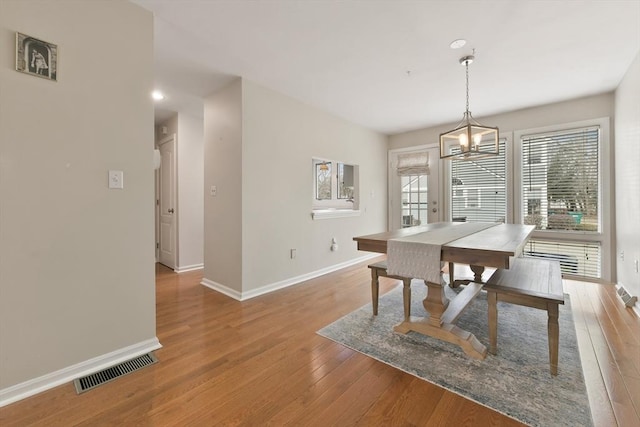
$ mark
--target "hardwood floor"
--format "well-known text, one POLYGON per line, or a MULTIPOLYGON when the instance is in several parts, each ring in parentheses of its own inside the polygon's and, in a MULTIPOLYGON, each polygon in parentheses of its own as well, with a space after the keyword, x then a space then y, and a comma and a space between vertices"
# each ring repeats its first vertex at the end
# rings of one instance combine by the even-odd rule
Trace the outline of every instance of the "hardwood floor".
MULTIPOLYGON (((386 426, 515 426, 519 423, 493 411, 319 336, 315 331, 370 301, 370 274, 364 263, 241 303, 200 285, 201 272, 177 274, 162 266, 157 267, 157 335, 164 347, 155 353, 161 362, 77 396, 72 384, 64 385, 0 409, 1 426, 201 425, 386 426)), ((612 286, 565 281, 565 290, 570 296, 595 426, 640 426, 640 320, 631 310, 623 308, 612 286)), ((392 279, 380 278, 380 294, 402 284, 392 279)))

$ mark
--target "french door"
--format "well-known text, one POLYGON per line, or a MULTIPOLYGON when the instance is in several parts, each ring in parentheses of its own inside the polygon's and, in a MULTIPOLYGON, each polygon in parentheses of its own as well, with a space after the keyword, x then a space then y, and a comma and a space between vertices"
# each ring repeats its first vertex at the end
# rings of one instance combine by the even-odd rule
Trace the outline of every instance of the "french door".
POLYGON ((389 229, 391 230, 427 224, 440 221, 442 217, 441 201, 439 189, 440 185, 439 151, 438 147, 431 147, 409 150, 394 150, 389 152, 389 229), (417 154, 423 154, 427 154, 427 167, 412 168, 408 171, 399 171, 398 167, 400 158, 417 154))

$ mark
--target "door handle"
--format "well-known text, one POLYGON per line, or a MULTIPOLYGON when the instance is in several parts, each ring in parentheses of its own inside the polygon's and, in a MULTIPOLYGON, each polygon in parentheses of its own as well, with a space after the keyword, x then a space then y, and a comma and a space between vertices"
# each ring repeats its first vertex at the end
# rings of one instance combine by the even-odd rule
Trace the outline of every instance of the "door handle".
POLYGON ((174 213, 174 209, 172 208, 170 209, 168 209, 168 213, 174 213))

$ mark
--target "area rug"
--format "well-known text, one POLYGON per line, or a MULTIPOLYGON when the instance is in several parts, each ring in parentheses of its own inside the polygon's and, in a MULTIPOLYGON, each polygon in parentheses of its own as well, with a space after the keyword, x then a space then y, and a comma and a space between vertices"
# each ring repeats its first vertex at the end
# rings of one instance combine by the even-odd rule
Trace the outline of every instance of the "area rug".
MULTIPOLYGON (((565 305, 560 306, 559 320, 560 336, 558 376, 552 377, 549 370, 546 311, 498 302, 498 355, 488 354, 485 360, 470 359, 458 346, 412 332, 405 335, 393 331, 393 326, 404 320, 401 286, 379 298, 379 316, 373 316, 370 303, 318 331, 322 336, 493 409, 526 424, 534 426, 591 426, 592 422, 571 310, 569 296, 565 294, 565 305)), ((487 309, 486 292, 481 292, 458 320, 458 326, 473 333, 480 342, 488 346, 487 309)), ((427 288, 421 281, 413 281, 411 315, 425 315, 422 304, 427 288)), ((455 297, 454 291, 447 287, 448 297, 455 297)))

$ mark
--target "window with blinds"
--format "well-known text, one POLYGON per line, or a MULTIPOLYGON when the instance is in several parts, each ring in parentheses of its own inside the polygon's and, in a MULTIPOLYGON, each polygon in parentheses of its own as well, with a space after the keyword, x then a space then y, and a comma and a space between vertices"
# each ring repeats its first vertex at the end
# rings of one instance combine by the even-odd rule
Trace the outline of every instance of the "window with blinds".
POLYGON ((521 141, 522 145, 522 219, 525 224, 535 225, 537 230, 550 230, 598 232, 600 221, 598 216, 599 196, 599 127, 593 127, 559 132, 523 136, 521 141))
POLYGON ((521 136, 522 152, 521 156, 522 194, 521 219, 524 224, 535 225, 536 230, 544 230, 544 237, 535 236, 528 242, 524 255, 528 256, 558 260, 564 274, 597 278, 601 277, 601 244, 588 237, 599 234, 601 221, 599 216, 600 194, 600 128, 595 126, 549 133, 526 135, 521 136))
MULTIPOLYGON (((455 160, 451 162, 451 221, 484 222, 506 222, 507 208, 506 185, 506 139, 499 139, 499 155, 484 158, 477 160, 455 160)), ((452 151, 457 148, 452 146, 452 151)))
POLYGON ((533 257, 559 261, 562 273, 565 274, 596 278, 601 277, 601 247, 599 242, 566 242, 552 241, 537 239, 531 239, 524 248, 524 257, 533 257))

